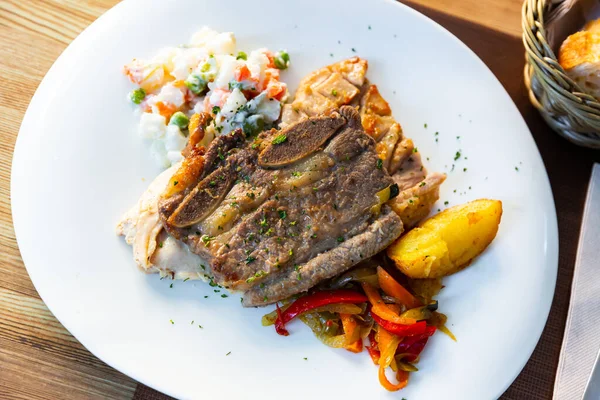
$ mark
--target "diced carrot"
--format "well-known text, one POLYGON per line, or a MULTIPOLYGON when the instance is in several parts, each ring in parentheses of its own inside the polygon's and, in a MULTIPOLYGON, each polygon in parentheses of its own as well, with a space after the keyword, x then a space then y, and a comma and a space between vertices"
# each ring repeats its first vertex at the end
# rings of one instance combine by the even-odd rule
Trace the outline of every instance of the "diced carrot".
POLYGON ((400 284, 386 271, 382 267, 378 266, 377 268, 377 272, 379 284, 381 288, 386 294, 395 298, 405 305, 407 309, 415 308, 421 306, 421 302, 400 284))
POLYGON ((264 53, 267 57, 269 59, 269 63, 267 64, 267 68, 276 68, 274 61, 274 57, 273 53, 267 50, 264 53))
POLYGON ((164 116, 167 121, 169 121, 170 117, 176 112, 176 108, 174 105, 170 104, 166 104, 160 101, 154 103, 158 110, 160 115, 164 116))
POLYGON ((282 99, 285 93, 285 87, 282 83, 278 82, 271 81, 268 87, 267 88, 267 96, 274 99, 278 100, 282 99))
POLYGON ((250 70, 248 68, 245 64, 244 65, 238 66, 234 74, 234 79, 239 82, 241 82, 250 78, 251 76, 250 70))

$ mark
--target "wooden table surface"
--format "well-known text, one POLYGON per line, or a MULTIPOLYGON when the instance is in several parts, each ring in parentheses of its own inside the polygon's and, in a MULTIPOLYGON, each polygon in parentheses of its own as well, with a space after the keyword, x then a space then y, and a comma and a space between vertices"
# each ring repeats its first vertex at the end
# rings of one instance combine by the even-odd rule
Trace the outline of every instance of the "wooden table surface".
MULTIPOLYGON (((148 389, 108 366, 87 351, 53 316, 41 300, 28 276, 19 253, 12 224, 9 189, 12 154, 19 127, 28 104, 38 85, 54 61, 71 41, 94 20, 118 1, 115 0, 0 0, 0 399, 116 398, 121 399, 152 397, 148 389)), ((513 78, 501 80, 515 101, 524 95, 519 67, 522 63, 522 49, 519 44, 521 0, 410 0, 405 2, 433 17, 464 40, 463 34, 472 38, 466 43, 477 51, 475 47, 498 46, 500 61, 493 70, 497 75, 504 74, 501 56, 520 59, 512 71, 505 72, 513 78), (486 43, 477 38, 479 30, 487 32, 486 43)), ((509 398, 533 398, 518 393, 524 393, 512 388, 506 393, 509 398)), ((522 101, 519 107, 524 114, 536 114, 531 107, 522 101)), ((550 380, 556 365, 548 365, 550 380)), ((539 398, 549 398, 548 388, 539 398)), ((540 125, 540 129, 551 136, 550 130, 540 125)), ((559 320, 558 331, 565 324, 559 320)))

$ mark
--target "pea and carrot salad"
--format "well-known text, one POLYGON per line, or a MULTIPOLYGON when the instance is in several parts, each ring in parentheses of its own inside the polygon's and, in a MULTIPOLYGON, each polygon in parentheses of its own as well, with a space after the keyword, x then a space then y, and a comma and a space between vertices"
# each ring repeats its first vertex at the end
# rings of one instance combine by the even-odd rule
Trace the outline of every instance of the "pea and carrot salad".
POLYGON ((237 49, 235 35, 230 32, 220 33, 205 27, 193 35, 189 43, 178 47, 166 48, 149 60, 135 59, 123 67, 123 72, 136 87, 128 95, 128 99, 140 114, 139 134, 150 141, 150 152, 161 167, 165 168, 182 160, 182 152, 188 141, 188 126, 192 115, 201 112, 210 114, 213 121, 200 144, 206 147, 215 136, 226 134, 240 127, 248 136, 259 132, 273 124, 280 117, 282 103, 288 96, 287 85, 280 80, 280 72, 290 65, 290 56, 285 50, 273 52, 264 48, 246 52, 237 49))

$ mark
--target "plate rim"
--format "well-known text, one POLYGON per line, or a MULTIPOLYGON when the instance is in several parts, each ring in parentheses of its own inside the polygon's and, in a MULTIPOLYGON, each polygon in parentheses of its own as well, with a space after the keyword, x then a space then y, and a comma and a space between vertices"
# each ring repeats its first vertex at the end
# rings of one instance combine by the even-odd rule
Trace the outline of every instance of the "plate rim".
MULTIPOLYGON (((115 366, 116 362, 106 360, 95 348, 99 346, 85 343, 73 334, 68 325, 55 312, 52 306, 46 302, 45 297, 40 290, 26 260, 28 256, 22 254, 20 244, 24 236, 21 232, 18 213, 19 207, 15 207, 14 198, 12 194, 19 190, 15 177, 15 167, 20 159, 24 159, 22 142, 27 130, 28 121, 32 118, 33 108, 40 108, 37 104, 41 95, 61 66, 78 45, 89 36, 94 35, 99 28, 112 14, 117 14, 121 8, 137 0, 125 0, 110 8, 84 29, 65 49, 57 58, 44 76, 31 99, 21 122, 14 148, 11 166, 10 191, 11 197, 11 213, 16 242, 19 247, 21 258, 33 285, 41 299, 52 314, 77 341, 101 361, 134 380, 162 393, 176 397, 180 396, 174 391, 166 390, 143 378, 133 371, 115 366)), ((544 186, 548 189, 548 200, 551 207, 551 213, 545 216, 548 218, 547 238, 549 242, 547 253, 549 270, 544 273, 550 274, 551 288, 548 294, 549 299, 539 312, 544 315, 543 322, 533 334, 535 340, 531 347, 522 352, 527 357, 522 357, 521 361, 513 376, 503 385, 502 390, 496 395, 501 396, 512 384, 520 374, 538 345, 547 323, 553 302, 559 265, 559 241, 558 222, 555 201, 547 171, 537 145, 529 128, 518 108, 498 78, 473 50, 447 29, 432 19, 406 4, 393 0, 377 0, 383 3, 391 3, 401 8, 404 12, 411 13, 425 24, 431 25, 457 44, 489 73, 490 77, 495 80, 516 111, 529 135, 537 155, 543 167, 544 186)))

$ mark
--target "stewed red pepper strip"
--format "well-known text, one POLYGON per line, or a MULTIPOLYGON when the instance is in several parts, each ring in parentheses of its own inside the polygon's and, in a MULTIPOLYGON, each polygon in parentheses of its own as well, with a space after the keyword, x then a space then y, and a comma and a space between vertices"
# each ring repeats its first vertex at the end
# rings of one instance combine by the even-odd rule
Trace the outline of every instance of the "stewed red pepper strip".
POLYGON ((312 309, 330 304, 339 303, 361 303, 367 301, 367 297, 359 292, 350 290, 340 289, 341 290, 324 291, 316 292, 310 295, 302 297, 297 300, 289 306, 286 310, 279 313, 275 323, 275 327, 278 334, 285 336, 290 334, 285 328, 285 324, 295 318, 295 317, 312 309))
POLYGON ((427 326, 425 321, 420 321, 409 325, 397 324, 386 320, 380 317, 371 311, 371 315, 375 322, 381 326, 382 328, 391 333, 402 337, 406 336, 410 336, 419 335, 425 333, 427 326))
POLYGON ((371 358, 375 365, 379 364, 380 355, 380 351, 378 345, 378 344, 375 338, 375 331, 373 330, 372 329, 368 336, 370 344, 369 346, 365 346, 371 358))
POLYGON ((407 354, 405 360, 409 362, 413 362, 420 354, 424 348, 428 341, 429 337, 433 335, 436 330, 436 326, 427 326, 425 333, 418 335, 407 337, 399 344, 397 351, 398 354, 407 354))

